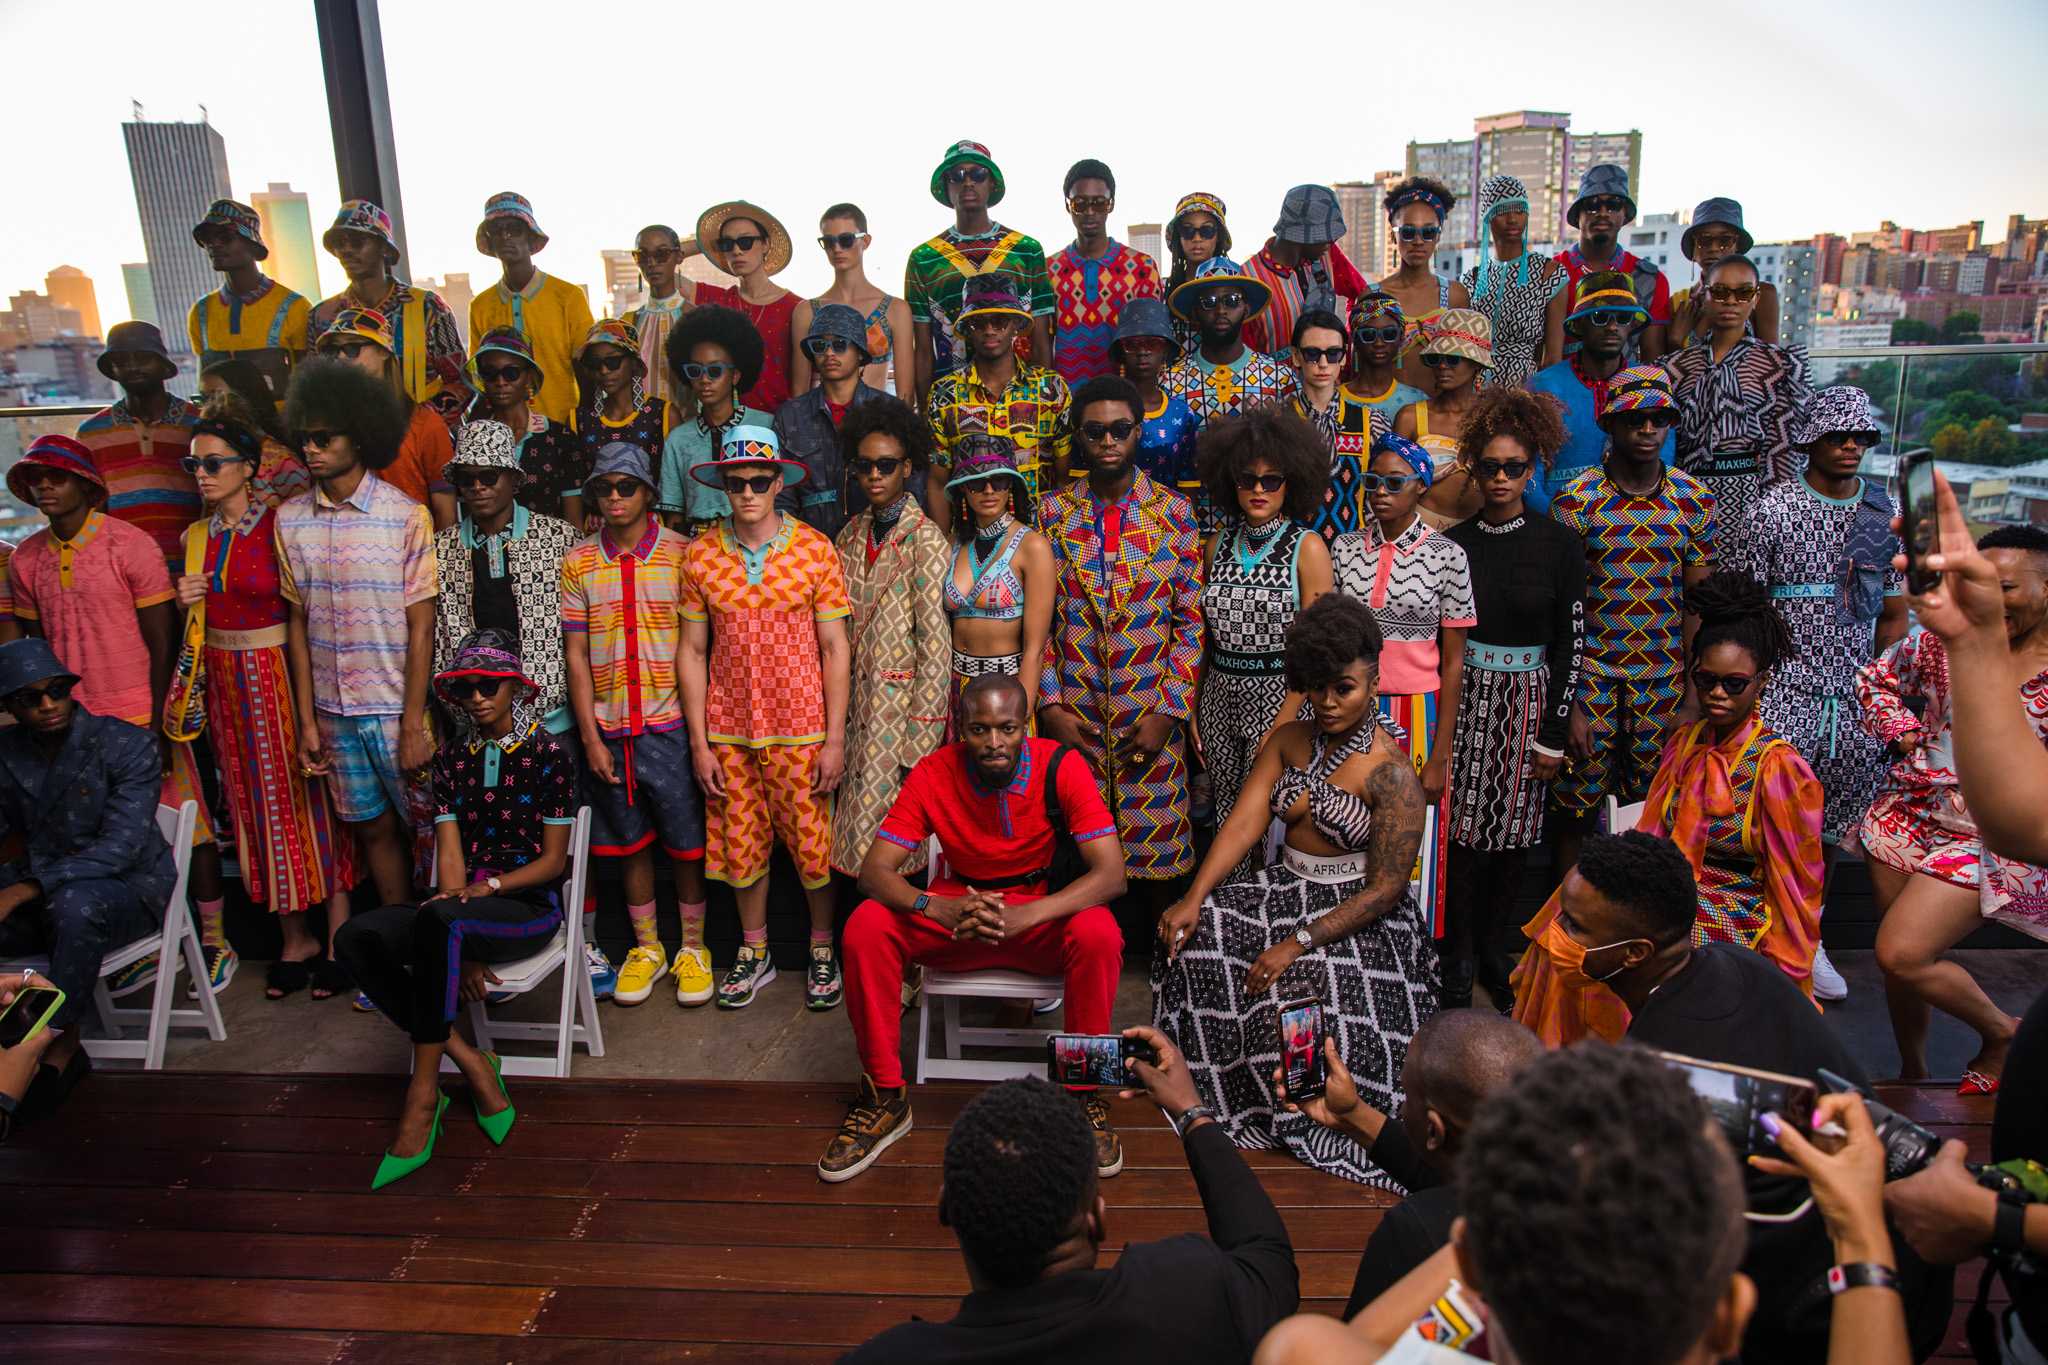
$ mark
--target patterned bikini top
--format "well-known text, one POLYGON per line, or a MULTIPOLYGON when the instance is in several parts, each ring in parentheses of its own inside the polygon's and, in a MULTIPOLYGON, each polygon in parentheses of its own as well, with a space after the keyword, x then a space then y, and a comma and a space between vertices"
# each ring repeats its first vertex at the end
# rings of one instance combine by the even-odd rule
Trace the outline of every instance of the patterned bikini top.
POLYGON ((1320 730, 1313 735, 1310 761, 1306 767, 1287 767, 1273 787, 1270 807, 1276 817, 1284 819, 1305 793, 1309 799, 1308 815, 1317 831, 1334 846, 1352 853, 1366 849, 1371 823, 1371 808, 1364 798, 1330 784, 1328 778, 1351 757, 1370 752, 1376 732, 1382 723, 1374 716, 1340 744, 1332 746, 1320 730))
POLYGON ((965 594, 957 586, 958 570, 963 557, 968 557, 971 565, 972 540, 956 549, 952 569, 944 583, 945 606, 951 615, 967 619, 1013 620, 1022 618, 1024 611, 1022 584, 1012 566, 1012 559, 1025 534, 1025 527, 1012 528, 1000 550, 975 569, 965 594))

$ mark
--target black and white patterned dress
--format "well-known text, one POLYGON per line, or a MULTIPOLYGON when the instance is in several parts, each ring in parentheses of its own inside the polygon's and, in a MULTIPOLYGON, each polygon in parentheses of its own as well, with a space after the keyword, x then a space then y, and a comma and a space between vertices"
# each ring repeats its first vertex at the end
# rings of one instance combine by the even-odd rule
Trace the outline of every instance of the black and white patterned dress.
POLYGON ((1483 295, 1479 285, 1480 269, 1476 266, 1464 272, 1459 281, 1471 300, 1470 307, 1486 315, 1492 326, 1492 368, 1480 378, 1481 387, 1522 388, 1535 369, 1536 357, 1545 340, 1548 302, 1564 287, 1568 273, 1561 267, 1554 269, 1551 258, 1531 252, 1514 261, 1488 261, 1486 288, 1483 295), (1527 261, 1526 280, 1519 268, 1523 260, 1527 261))
MULTIPOLYGON (((1398 1189, 1357 1142, 1276 1106, 1270 1080, 1279 1060, 1278 1007, 1296 999, 1315 998, 1366 1103, 1394 1117, 1403 1103, 1401 1075, 1409 1042, 1436 1007, 1438 975, 1435 947, 1411 894, 1358 931, 1302 954, 1261 996, 1247 1000, 1244 981, 1252 964, 1265 950, 1365 889, 1363 868, 1335 880, 1318 880, 1304 873, 1340 860, 1305 857, 1290 850, 1279 864, 1226 882, 1204 902, 1195 930, 1173 963, 1154 958, 1155 1023, 1185 1054, 1199 1092, 1241 1148, 1283 1148, 1310 1166, 1361 1183, 1398 1189)), ((1327 778, 1352 757, 1369 751, 1382 726, 1368 724, 1336 742, 1316 733, 1308 767, 1287 769, 1272 794, 1276 815, 1295 811, 1290 828, 1307 819, 1336 846, 1356 852, 1366 849, 1371 815, 1358 798, 1330 784, 1327 778)))
POLYGON ((1208 654, 1198 713, 1219 827, 1228 818, 1263 737, 1276 721, 1287 691, 1284 675, 1284 636, 1296 613, 1300 599, 1298 556, 1307 529, 1287 518, 1278 518, 1256 533, 1235 521, 1218 534, 1202 596, 1208 654))
POLYGON ((1703 481, 1714 496, 1715 557, 1724 566, 1746 562, 1750 518, 1766 488, 1800 478, 1804 457, 1791 446, 1791 428, 1797 414, 1813 396, 1804 348, 1764 342, 1745 335, 1717 363, 1711 344, 1684 348, 1661 359, 1680 411, 1675 444, 1675 465, 1703 481))

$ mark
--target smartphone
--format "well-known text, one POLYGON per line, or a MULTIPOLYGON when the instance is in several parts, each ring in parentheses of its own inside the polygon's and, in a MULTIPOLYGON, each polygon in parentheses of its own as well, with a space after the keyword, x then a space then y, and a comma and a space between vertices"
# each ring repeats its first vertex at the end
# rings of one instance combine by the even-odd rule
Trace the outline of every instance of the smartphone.
POLYGON ((1047 1079, 1055 1084, 1072 1087, 1119 1087, 1135 1083, 1124 1067, 1124 1059, 1133 1057, 1156 1065, 1156 1051, 1144 1042, 1117 1034, 1095 1035, 1061 1033, 1047 1037, 1047 1079))
POLYGON ((18 991, 11 1003, 0 1011, 0 1047, 11 1048, 19 1045, 40 1031, 63 1003, 66 997, 63 991, 53 986, 32 985, 18 991))
POLYGON ((1814 1081, 1738 1066, 1709 1062, 1670 1053, 1659 1053, 1661 1058, 1684 1074, 1695 1094, 1700 1097, 1739 1155, 1781 1155, 1781 1150, 1758 1122, 1765 1113, 1772 1113, 1809 1135, 1819 1091, 1814 1081))
POLYGON ((1324 1055, 1325 1029, 1322 1003, 1316 1000, 1305 999, 1282 1005, 1278 1015, 1279 1044, 1283 1079, 1289 1102, 1298 1103, 1324 1096, 1327 1084, 1327 1070, 1324 1055))
POLYGON ((1935 462, 1932 450, 1920 450, 1905 456, 1900 473, 1900 514, 1906 563, 1905 574, 1908 591, 1915 593, 1931 592, 1939 583, 1941 575, 1925 567, 1926 559, 1938 550, 1939 544, 1934 482, 1935 462))

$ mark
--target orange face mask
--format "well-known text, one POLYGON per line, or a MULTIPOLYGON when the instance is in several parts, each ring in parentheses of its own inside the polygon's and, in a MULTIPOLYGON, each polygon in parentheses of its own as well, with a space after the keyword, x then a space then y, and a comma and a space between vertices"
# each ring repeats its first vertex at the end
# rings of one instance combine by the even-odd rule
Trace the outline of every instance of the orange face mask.
POLYGON ((1640 940, 1623 940, 1590 949, 1580 944, 1565 931, 1561 919, 1554 919, 1539 936, 1538 943, 1560 975, 1575 984, 1589 984, 1609 980, 1626 967, 1625 961, 1603 975, 1595 976, 1585 971, 1585 963, 1591 953, 1624 946, 1640 940))

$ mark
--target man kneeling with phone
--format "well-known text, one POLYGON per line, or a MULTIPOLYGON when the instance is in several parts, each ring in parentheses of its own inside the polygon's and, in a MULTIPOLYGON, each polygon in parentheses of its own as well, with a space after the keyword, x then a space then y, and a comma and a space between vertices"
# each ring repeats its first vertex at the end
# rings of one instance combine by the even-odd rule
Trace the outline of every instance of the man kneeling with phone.
MULTIPOLYGON (((834 1183, 856 1177, 913 1125, 900 1054, 902 982, 912 963, 955 971, 1003 969, 1065 978, 1066 1023, 1077 1034, 1107 1034, 1122 957, 1122 935, 1107 905, 1125 891, 1124 854, 1094 776, 1081 754, 1029 734, 1030 709, 1022 684, 1013 676, 993 675, 972 679, 958 700, 958 740, 913 766, 863 863, 859 884, 869 897, 855 910, 842 933, 848 1009, 863 1069, 858 1097, 817 1165, 820 1178, 834 1183), (900 869, 935 834, 948 867, 924 892, 905 879, 900 869), (1077 849, 1080 869, 1067 867, 1077 849)), ((1094 1088, 1075 1088, 1094 1140, 1098 1177, 1117 1175, 1124 1163, 1105 1100, 1094 1088)))

